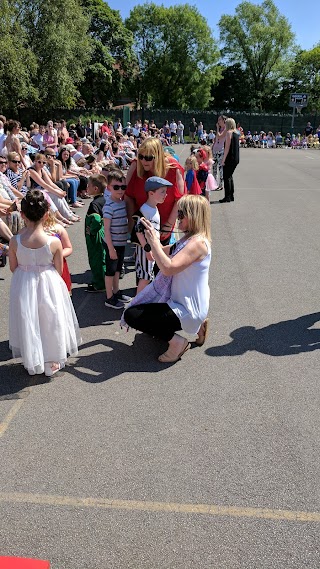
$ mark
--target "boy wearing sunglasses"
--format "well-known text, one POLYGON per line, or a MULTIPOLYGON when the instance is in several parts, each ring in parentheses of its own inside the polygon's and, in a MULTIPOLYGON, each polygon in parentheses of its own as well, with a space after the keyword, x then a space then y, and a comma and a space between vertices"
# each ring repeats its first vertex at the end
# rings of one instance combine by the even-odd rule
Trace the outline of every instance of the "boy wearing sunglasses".
POLYGON ((106 297, 105 306, 116 309, 123 309, 125 302, 129 302, 132 298, 123 295, 119 289, 119 281, 121 269, 123 264, 128 231, 128 222, 126 206, 124 199, 124 195, 126 188, 126 184, 125 179, 121 171, 114 171, 109 174, 107 180, 107 188, 110 193, 109 197, 105 195, 106 199, 103 209, 104 231, 105 234, 103 244, 106 254, 105 263, 106 267, 105 274, 105 279, 106 297))

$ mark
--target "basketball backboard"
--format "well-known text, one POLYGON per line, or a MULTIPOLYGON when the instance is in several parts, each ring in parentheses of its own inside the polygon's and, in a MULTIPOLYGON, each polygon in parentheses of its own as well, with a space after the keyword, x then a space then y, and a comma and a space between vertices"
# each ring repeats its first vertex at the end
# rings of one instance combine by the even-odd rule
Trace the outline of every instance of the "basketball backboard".
POLYGON ((298 107, 306 107, 308 103, 308 94, 304 93, 294 93, 290 95, 289 102, 289 106, 297 108, 298 107))

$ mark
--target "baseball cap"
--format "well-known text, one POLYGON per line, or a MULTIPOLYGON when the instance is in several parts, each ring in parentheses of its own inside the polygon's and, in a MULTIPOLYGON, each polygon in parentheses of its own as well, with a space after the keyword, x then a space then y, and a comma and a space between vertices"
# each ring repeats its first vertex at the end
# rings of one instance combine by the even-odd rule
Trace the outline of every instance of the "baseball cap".
POLYGON ((66 147, 66 149, 70 152, 76 151, 75 147, 71 144, 67 144, 66 147))
POLYGON ((68 137, 67 139, 66 137, 65 143, 68 144, 72 144, 74 141, 72 137, 68 137))
POLYGON ((173 184, 165 179, 162 178, 157 176, 152 176, 146 180, 144 188, 146 192, 153 191, 154 191, 162 187, 169 187, 173 186, 173 184))

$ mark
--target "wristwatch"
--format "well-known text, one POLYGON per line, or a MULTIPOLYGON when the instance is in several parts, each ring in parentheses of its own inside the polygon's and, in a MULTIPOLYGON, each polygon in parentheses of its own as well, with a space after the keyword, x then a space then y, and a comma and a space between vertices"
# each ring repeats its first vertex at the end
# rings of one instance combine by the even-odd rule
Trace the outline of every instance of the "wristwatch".
POLYGON ((146 243, 143 248, 146 253, 147 251, 147 253, 151 251, 151 247, 150 244, 146 243))

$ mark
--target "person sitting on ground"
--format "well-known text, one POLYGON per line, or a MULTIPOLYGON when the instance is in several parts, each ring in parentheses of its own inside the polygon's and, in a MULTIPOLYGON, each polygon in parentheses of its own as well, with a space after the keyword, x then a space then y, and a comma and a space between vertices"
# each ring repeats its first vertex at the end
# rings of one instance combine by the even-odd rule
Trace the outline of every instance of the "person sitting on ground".
POLYGON ((47 124, 45 132, 43 136, 43 141, 42 145, 43 145, 45 149, 50 148, 52 148, 57 154, 58 148, 58 139, 57 132, 53 125, 53 121, 49 120, 47 124))
POLYGON ((56 216, 56 218, 64 224, 69 225, 73 224, 72 217, 73 219, 73 214, 65 199, 65 192, 55 185, 48 172, 44 167, 46 163, 46 159, 44 155, 45 154, 37 153, 32 167, 28 168, 29 178, 29 184, 32 189, 39 189, 44 192, 47 200, 49 196, 51 203, 52 201, 55 207, 51 207, 51 211, 53 211, 56 216))
POLYGON ((145 227, 145 236, 160 271, 155 279, 133 299, 129 306, 125 311, 121 323, 169 343, 168 350, 158 358, 161 363, 173 363, 179 360, 190 346, 189 341, 175 332, 182 330, 189 334, 199 334, 195 344, 204 345, 208 329, 208 314, 210 293, 208 280, 211 256, 210 235, 210 207, 208 201, 201 196, 191 195, 185 195, 179 201, 179 209, 178 213, 179 229, 185 235, 173 246, 162 246, 151 222, 143 219, 141 220, 145 227))
POLYGON ((79 208, 83 207, 83 204, 77 200, 77 194, 80 183, 80 180, 78 176, 75 172, 71 171, 71 158, 70 153, 65 146, 61 147, 57 159, 61 162, 62 166, 62 176, 59 177, 59 180, 65 180, 68 184, 68 197, 72 208, 79 208))

